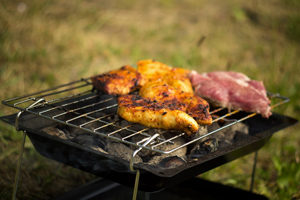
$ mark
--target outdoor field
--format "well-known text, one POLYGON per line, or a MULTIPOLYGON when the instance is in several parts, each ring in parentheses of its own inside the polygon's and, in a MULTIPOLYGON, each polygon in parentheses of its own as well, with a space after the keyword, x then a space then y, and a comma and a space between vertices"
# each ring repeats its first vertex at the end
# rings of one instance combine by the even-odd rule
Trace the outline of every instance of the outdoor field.
MULTIPOLYGON (((290 102, 272 111, 300 119, 300 0, 243 1, 231 0, 226 1, 206 0, 157 0, 149 1, 127 0, 109 1, 51 0, 6 1, 2 0, 0 4, 0 100, 27 94, 38 91, 121 67, 126 64, 134 64, 141 59, 154 59, 173 66, 205 72, 220 70, 229 70, 241 72, 254 79, 263 81, 267 90, 290 98, 290 102)), ((276 133, 266 145, 259 151, 254 191, 275 200, 292 199, 300 199, 300 123, 276 133)), ((29 139, 26 139, 20 182, 17 199, 51 199, 91 180, 97 177, 43 157, 35 151, 29 139)), ((0 121, 0 199, 11 199, 16 168, 22 136, 22 132, 18 132, 12 127, 0 121)), ((249 189, 254 154, 250 154, 199 176, 204 178, 243 189, 249 189)), ((0 109, 1 116, 17 112, 1 104, 0 109)))

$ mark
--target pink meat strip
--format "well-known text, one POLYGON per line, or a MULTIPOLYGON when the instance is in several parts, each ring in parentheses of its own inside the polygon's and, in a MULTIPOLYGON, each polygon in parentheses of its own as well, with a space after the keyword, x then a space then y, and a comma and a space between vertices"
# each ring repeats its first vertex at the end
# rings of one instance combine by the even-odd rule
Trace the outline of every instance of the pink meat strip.
POLYGON ((231 108, 236 109, 240 109, 249 112, 255 112, 260 114, 267 119, 271 114, 270 101, 267 96, 265 88, 262 81, 252 80, 244 74, 236 72, 226 72, 220 71, 200 74, 193 70, 189 75, 192 84, 195 89, 195 93, 200 96, 209 100, 223 107, 231 108))

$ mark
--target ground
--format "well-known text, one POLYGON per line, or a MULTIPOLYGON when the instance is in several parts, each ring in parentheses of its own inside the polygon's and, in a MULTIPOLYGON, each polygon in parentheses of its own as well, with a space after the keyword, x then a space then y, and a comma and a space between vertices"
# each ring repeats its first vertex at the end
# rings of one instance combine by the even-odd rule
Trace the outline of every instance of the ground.
MULTIPOLYGON (((232 70, 242 72, 254 79, 262 80, 268 90, 289 97, 290 102, 274 111, 300 119, 300 78, 299 74, 300 64, 300 0, 243 1, 231 0, 226 1, 190 0, 183 1, 171 0, 140 1, 134 0, 104 1, 83 1, 79 0, 69 1, 31 0, 33 1, 0 1, 0 99, 18 96, 114 69, 126 64, 133 64, 141 59, 152 58, 171 65, 204 72, 218 70, 232 70)), ((274 199, 300 199, 300 126, 297 125, 277 133, 266 146, 259 151, 254 191, 274 199)), ((91 175, 47 159, 37 153, 30 142, 26 140, 21 182, 17 195, 19 199, 48 199, 96 177, 91 175)), ((11 198, 14 176, 22 134, 1 122, 0 127, 0 195, 1 199, 11 198)), ((200 175, 205 178, 248 190, 250 183, 253 155, 249 155, 230 163, 200 175)), ((1 105, 0 116, 15 111, 1 105)))

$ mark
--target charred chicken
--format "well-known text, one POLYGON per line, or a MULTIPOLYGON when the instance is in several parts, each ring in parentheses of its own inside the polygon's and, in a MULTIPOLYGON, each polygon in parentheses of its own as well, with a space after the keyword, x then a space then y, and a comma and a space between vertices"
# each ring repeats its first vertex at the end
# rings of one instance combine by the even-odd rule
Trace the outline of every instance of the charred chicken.
POLYGON ((140 90, 139 94, 143 97, 148 98, 152 100, 155 100, 163 104, 167 104, 170 102, 176 102, 177 109, 187 113, 191 116, 201 125, 210 125, 212 122, 212 118, 209 112, 209 104, 203 99, 199 97, 194 95, 193 93, 185 92, 181 90, 175 88, 163 81, 157 81, 153 82, 149 82, 144 85, 140 90))
POLYGON ((118 95, 124 95, 129 93, 139 88, 143 83, 142 77, 141 76, 139 72, 134 68, 128 65, 117 70, 113 70, 107 73, 102 74, 91 78, 93 85, 96 89, 103 92, 107 94, 118 95))
POLYGON ((185 131, 189 135, 198 131, 200 125, 208 125, 212 123, 212 119, 209 113, 209 106, 207 102, 201 98, 194 95, 193 88, 188 76, 189 71, 181 68, 174 68, 159 62, 151 60, 142 60, 137 63, 137 70, 130 66, 125 66, 117 70, 114 70, 104 74, 92 77, 92 82, 95 88, 107 94, 118 95, 118 114, 123 118, 130 122, 139 123, 149 127, 167 129, 173 129, 185 131), (127 95, 130 93, 140 88, 139 95, 127 95))
POLYGON ((177 105, 181 102, 159 102, 152 100, 148 98, 144 98, 137 95, 126 95, 118 98, 118 114, 123 118, 128 121, 142 124, 149 127, 167 129, 172 129, 181 130, 185 132, 189 135, 196 132, 199 128, 198 123, 189 115, 185 111, 178 110, 177 105))

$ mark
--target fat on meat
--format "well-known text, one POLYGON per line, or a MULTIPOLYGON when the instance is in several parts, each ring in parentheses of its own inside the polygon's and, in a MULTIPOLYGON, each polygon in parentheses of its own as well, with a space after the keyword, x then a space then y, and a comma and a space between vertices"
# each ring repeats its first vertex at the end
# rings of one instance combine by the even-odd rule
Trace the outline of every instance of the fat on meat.
POLYGON ((189 75, 189 77, 195 90, 195 94, 200 96, 219 106, 224 107, 236 109, 240 109, 247 112, 255 112, 260 114, 264 117, 267 118, 271 115, 270 100, 268 99, 266 90, 262 81, 251 80, 250 78, 245 75, 241 73, 229 71, 230 72, 220 71, 212 72, 200 74, 196 71, 192 71, 189 75))

